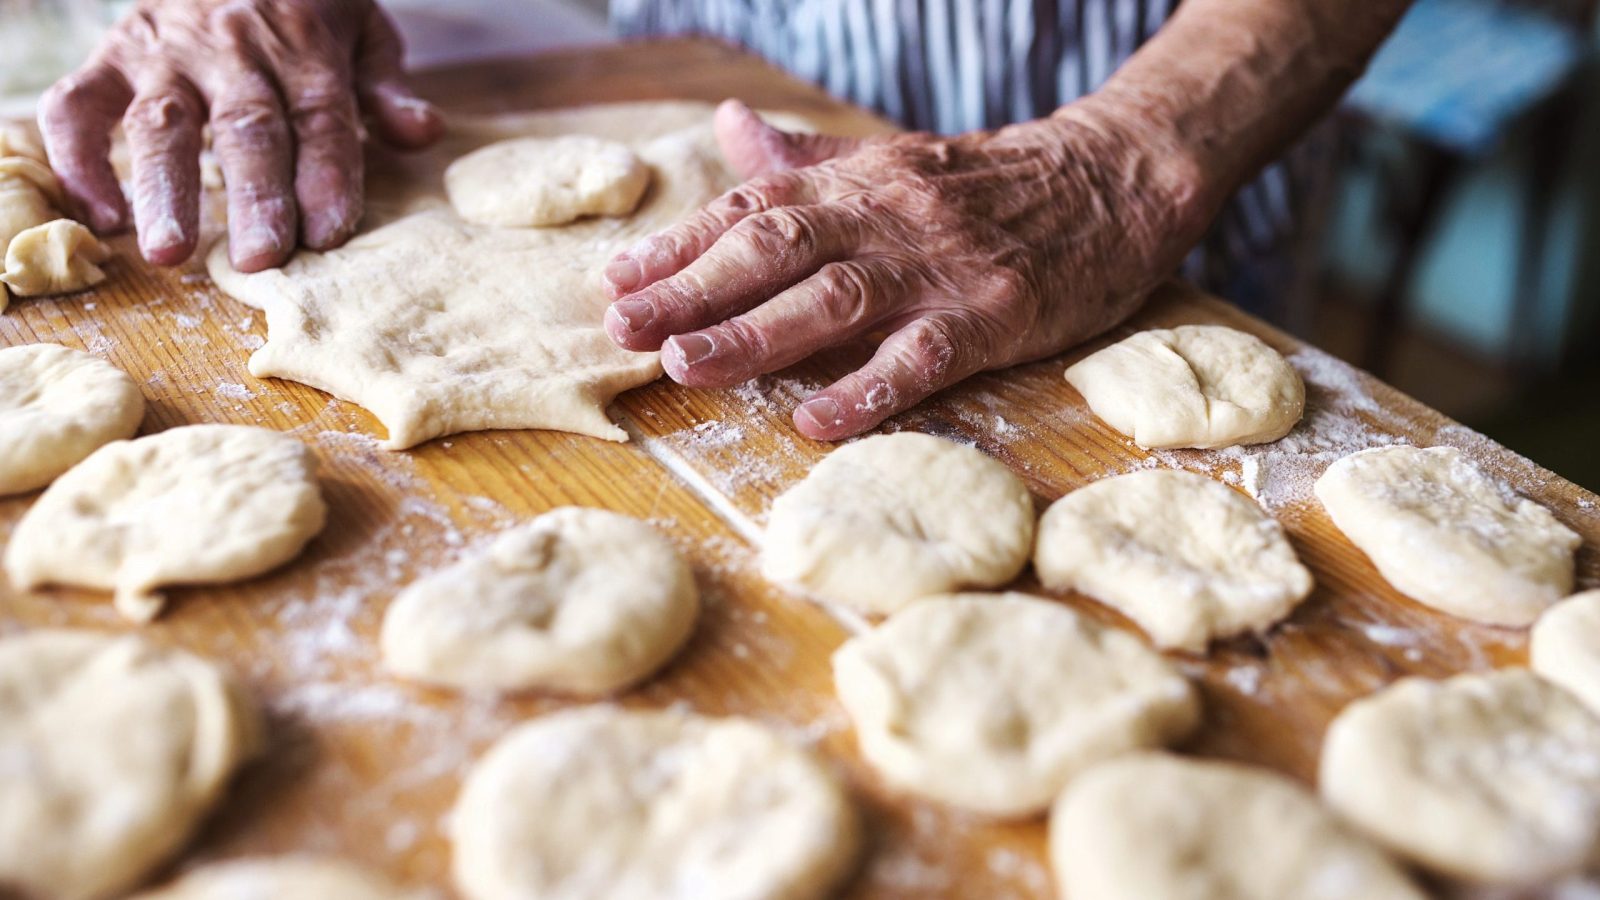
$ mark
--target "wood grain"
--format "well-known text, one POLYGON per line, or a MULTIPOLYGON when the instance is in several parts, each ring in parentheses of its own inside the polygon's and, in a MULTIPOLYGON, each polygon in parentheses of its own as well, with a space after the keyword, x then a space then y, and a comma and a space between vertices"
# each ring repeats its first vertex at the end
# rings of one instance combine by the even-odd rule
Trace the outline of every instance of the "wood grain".
MULTIPOLYGON (((848 893, 860 897, 1049 897, 1042 822, 995 824, 896 795, 865 769, 831 689, 828 656, 848 635, 849 622, 760 580, 752 549, 769 502, 829 449, 797 435, 787 419, 799 398, 862 361, 862 348, 849 348, 730 391, 690 391, 665 381, 625 394, 611 412, 636 438, 624 445, 550 432, 483 433, 438 440, 404 454, 377 449, 378 425, 366 412, 298 384, 250 378, 244 360, 265 335, 259 316, 215 292, 196 262, 169 272, 144 266, 123 237, 107 284, 81 295, 16 303, 0 320, 0 347, 47 340, 95 352, 132 373, 151 402, 143 433, 200 421, 257 424, 292 432, 318 449, 332 515, 329 526, 297 563, 243 585, 174 591, 171 611, 144 633, 223 661, 261 697, 273 724, 272 751, 250 768, 174 869, 221 856, 306 850, 348 855, 420 884, 447 885, 448 849, 441 828, 464 770, 485 746, 517 722, 566 704, 558 697, 460 696, 398 684, 376 670, 375 633, 384 605, 405 584, 508 524, 565 504, 602 507, 656 521, 692 559, 707 604, 691 646, 661 676, 618 702, 753 716, 816 746, 848 778, 872 827, 870 848, 848 893)), ((885 430, 912 428, 972 443, 1013 467, 1043 504, 1097 478, 1150 465, 1182 466, 1240 484, 1265 476, 1258 490, 1318 579, 1317 591, 1288 621, 1264 637, 1223 641, 1206 658, 1178 657, 1202 687, 1208 714, 1192 752, 1256 762, 1310 781, 1323 728, 1341 705, 1406 672, 1440 674, 1522 661, 1524 634, 1451 620, 1399 596, 1332 526, 1308 492, 1311 478, 1338 453, 1392 440, 1456 444, 1585 536, 1579 559, 1582 584, 1600 585, 1600 515, 1593 495, 1214 299, 1172 284, 1116 334, 1055 359, 981 376, 886 424, 885 430), (1311 384, 1309 420, 1276 451, 1145 454, 1096 420, 1060 375, 1065 363, 1138 328, 1187 322, 1224 323, 1256 333, 1293 358, 1311 384)), ((453 110, 484 112, 663 97, 715 100, 734 94, 758 106, 801 111, 833 131, 881 132, 885 125, 720 44, 688 41, 594 49, 433 73, 421 80, 426 92, 453 110)), ((20 595, 0 583, 0 633, 58 624, 123 631, 104 596, 63 590, 20 595)), ((0 499, 0 541, 32 500, 0 499)), ((1078 596, 1059 598, 1108 622, 1116 615, 1078 596)))

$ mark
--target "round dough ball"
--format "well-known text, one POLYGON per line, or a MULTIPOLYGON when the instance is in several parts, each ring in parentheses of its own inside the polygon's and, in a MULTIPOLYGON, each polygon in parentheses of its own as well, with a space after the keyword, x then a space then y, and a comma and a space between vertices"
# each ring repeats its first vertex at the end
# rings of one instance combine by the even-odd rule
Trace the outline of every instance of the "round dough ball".
POLYGON ((307 856, 291 856, 278 858, 246 858, 211 864, 188 873, 171 885, 139 895, 135 900, 421 900, 430 894, 405 891, 381 876, 344 861, 307 856))
POLYGON ((1367 556, 1390 584, 1413 599, 1455 616, 1496 625, 1527 627, 1544 609, 1571 591, 1574 578, 1574 553, 1582 539, 1537 503, 1512 493, 1477 469, 1466 456, 1454 448, 1394 446, 1358 452, 1334 462, 1313 487, 1335 525, 1367 556))
POLYGON ((801 481, 773 501, 762 547, 762 568, 768 578, 868 613, 889 613, 919 597, 971 587, 996 587, 1013 579, 1025 565, 1034 535, 1033 502, 1024 484, 1002 464, 973 448, 924 434, 905 432, 869 437, 834 450, 801 481))
POLYGON ((1276 773, 1229 763, 1193 760, 1164 754, 1143 753, 1112 760, 1081 775, 1059 798, 1052 810, 1049 833, 1051 860, 1062 897, 1103 900, 1424 900, 1424 896, 1391 860, 1365 840, 1348 830, 1303 787, 1276 773))
POLYGON ((1128 750, 1158 746, 1185 737, 1200 721, 1196 694, 1183 674, 1131 634, 1096 624, 1058 603, 1011 592, 1000 595, 967 594, 923 599, 907 607, 871 631, 849 640, 832 657, 837 694, 856 728, 863 755, 886 780, 902 789, 968 810, 996 816, 1019 817, 1041 813, 1075 775, 1095 763, 1128 750))
POLYGON ((10 240, 5 253, 5 271, 0 276, 0 282, 19 296, 40 296, 73 292, 99 284, 107 277, 99 265, 109 258, 110 252, 86 226, 70 219, 58 219, 23 230, 10 240))
POLYGON ((1594 855, 1600 840, 1600 720, 1574 697, 1526 670, 1508 670, 1436 680, 1409 677, 1346 707, 1328 728, 1321 759, 1320 784, 1323 797, 1346 819, 1395 852, 1442 875, 1519 886, 1580 871, 1594 855))
POLYGON ((575 900, 632 897, 691 900, 755 897, 788 900, 826 896, 850 870, 859 846, 859 823, 839 783, 812 757, 756 723, 737 719, 712 719, 677 712, 631 712, 612 707, 591 707, 553 714, 520 727, 498 742, 469 773, 451 820, 454 877, 459 890, 472 900, 575 900))
POLYGON ((380 642, 386 668, 404 677, 456 687, 513 690, 535 688, 591 695, 617 691, 644 678, 665 664, 688 639, 699 608, 693 573, 670 542, 648 524, 627 516, 596 509, 563 508, 500 535, 487 549, 414 583, 398 596, 385 615, 380 642))
POLYGON ((1211 639, 1266 629, 1288 615, 1313 588, 1313 577, 1297 558, 1281 526, 1249 498, 1209 478, 1183 471, 1148 470, 1100 480, 1066 495, 1048 508, 1040 524, 1034 564, 1042 583, 1053 590, 1076 590, 1111 606, 1137 623, 1159 647, 1203 652, 1211 639))
POLYGON ((136 384, 120 369, 91 355, 54 344, 33 344, 0 349, 0 495, 30 491, 44 486, 107 442, 132 437, 144 415, 144 400, 136 384))
POLYGON ((651 180, 651 169, 624 144, 582 135, 570 135, 551 138, 521 138, 495 143, 458 158, 445 170, 444 181, 451 204, 462 218, 481 225, 512 227, 562 225, 588 215, 627 216, 637 208, 651 180))
POLYGON ((287 435, 260 428, 226 425, 200 425, 174 428, 139 440, 110 442, 55 481, 16 525, 4 560, 12 584, 22 591, 49 583, 113 590, 116 610, 134 621, 146 622, 159 614, 165 599, 152 590, 161 585, 230 582, 255 576, 293 558, 322 527, 326 512, 316 482, 317 459, 304 444, 287 435))
POLYGON ((1280 354, 1253 335, 1222 326, 1190 325, 1141 332, 1093 354, 1065 370, 1066 380, 1077 389, 1097 416, 1144 448, 1216 448, 1273 441, 1285 436, 1299 421, 1304 411, 1305 388, 1299 375, 1280 354))
POLYGON ((1600 590, 1590 590, 1561 601, 1544 612, 1531 630, 1529 645, 1531 667, 1536 673, 1573 693, 1592 710, 1600 715, 1600 590))
POLYGON ((10 887, 27 895, 68 900, 103 897, 128 889, 174 853, 216 802, 238 765, 259 747, 260 720, 235 685, 211 664, 181 651, 156 647, 136 637, 73 631, 38 631, 0 641, 0 895, 10 887))

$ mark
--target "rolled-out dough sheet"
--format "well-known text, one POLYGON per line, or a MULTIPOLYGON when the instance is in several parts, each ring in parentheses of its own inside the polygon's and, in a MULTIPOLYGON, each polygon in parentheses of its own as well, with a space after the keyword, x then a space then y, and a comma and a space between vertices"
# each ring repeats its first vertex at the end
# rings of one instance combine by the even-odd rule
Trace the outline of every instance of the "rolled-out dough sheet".
POLYGON ((626 433, 606 417, 605 408, 618 393, 660 377, 659 354, 626 352, 612 344, 600 327, 607 303, 600 275, 608 259, 641 237, 677 222, 736 183, 715 145, 709 105, 690 102, 609 105, 488 118, 455 119, 444 141, 422 153, 404 155, 373 147, 369 154, 364 230, 343 247, 326 253, 302 251, 281 269, 242 275, 229 265, 225 240, 214 246, 207 261, 210 274, 224 292, 265 312, 269 339, 248 361, 251 374, 302 382, 369 409, 389 431, 386 447, 399 450, 454 432, 509 428, 557 429, 621 441, 626 433), (441 175, 450 162, 469 151, 510 137, 588 134, 625 142, 652 168, 652 183, 633 217, 587 219, 561 228, 495 228, 466 223, 450 208, 441 175))

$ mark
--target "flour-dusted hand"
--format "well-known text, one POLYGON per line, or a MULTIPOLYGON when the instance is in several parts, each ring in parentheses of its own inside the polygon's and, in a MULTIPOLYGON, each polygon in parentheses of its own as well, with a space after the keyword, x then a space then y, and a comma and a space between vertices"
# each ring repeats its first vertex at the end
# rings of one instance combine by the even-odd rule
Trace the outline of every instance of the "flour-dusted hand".
POLYGON ((1200 236, 1215 206, 1187 153, 1111 104, 1090 99, 1064 108, 1049 119, 950 138, 918 134, 862 141, 786 134, 767 125, 745 106, 729 101, 717 112, 718 137, 730 162, 748 181, 675 228, 647 239, 617 257, 605 272, 614 301, 605 324, 616 343, 633 350, 663 349, 665 370, 676 381, 694 387, 728 386, 793 364, 826 347, 868 334, 888 333, 869 363, 812 397, 795 411, 795 425, 811 438, 837 439, 855 435, 970 374, 1047 356, 1113 326, 1176 265, 1200 236))
POLYGON ((443 129, 438 113, 404 86, 399 38, 385 15, 372 0, 142 0, 113 30, 85 65, 53 86, 41 101, 40 122, 52 164, 77 212, 101 232, 126 228, 128 210, 108 157, 111 130, 123 122, 133 170, 132 210, 142 255, 158 264, 178 264, 193 252, 198 236, 202 128, 209 122, 227 188, 232 262, 243 272, 282 264, 299 242, 316 249, 337 246, 351 235, 362 213, 361 110, 371 115, 382 138, 407 148, 431 143, 443 129))

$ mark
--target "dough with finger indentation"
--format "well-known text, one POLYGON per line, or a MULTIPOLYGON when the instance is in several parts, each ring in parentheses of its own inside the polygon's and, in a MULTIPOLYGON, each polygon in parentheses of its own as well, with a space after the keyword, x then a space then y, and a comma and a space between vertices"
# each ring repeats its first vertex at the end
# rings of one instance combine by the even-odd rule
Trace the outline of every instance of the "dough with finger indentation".
POLYGON ((762 546, 762 571, 769 578, 865 612, 890 613, 919 597, 973 587, 996 587, 1014 578, 1026 563, 1034 532, 1034 506, 1027 488, 1007 467, 974 448, 925 434, 904 432, 870 437, 837 448, 772 504, 762 546))
POLYGON ((385 667, 403 677, 464 688, 515 690, 534 688, 589 695, 614 692, 635 683, 665 664, 689 636, 699 607, 693 573, 669 541, 648 524, 630 517, 598 509, 567 508, 553 511, 499 536, 488 548, 407 587, 384 615, 381 643, 385 667))
POLYGON ((1141 332, 1095 353, 1065 370, 1066 380, 1081 393, 1097 416, 1144 448, 1215 448, 1272 441, 1287 435, 1304 413, 1304 382, 1282 356, 1255 336, 1220 325, 1192 325, 1141 332))
POLYGON ((455 160, 445 172, 444 183, 454 209, 465 220, 479 224, 504 227, 559 226, 586 216, 626 216, 636 209, 651 180, 651 168, 623 143, 585 135, 567 135, 551 138, 523 138, 494 143, 455 160))

